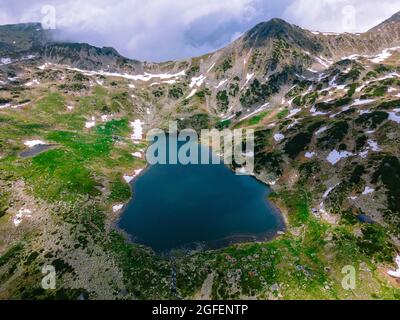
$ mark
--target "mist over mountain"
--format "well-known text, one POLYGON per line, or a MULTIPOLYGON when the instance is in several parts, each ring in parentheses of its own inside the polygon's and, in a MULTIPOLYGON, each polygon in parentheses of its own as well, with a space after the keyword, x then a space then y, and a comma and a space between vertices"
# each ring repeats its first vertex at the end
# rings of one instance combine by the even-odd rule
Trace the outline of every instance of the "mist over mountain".
MULTIPOLYGON (((213 299, 218 300, 271 299, 399 299, 400 241, 400 17, 398 13, 367 31, 359 33, 321 32, 304 28, 277 18, 256 24, 219 49, 186 58, 159 62, 128 58, 109 45, 69 42, 37 23, 0 25, 0 299, 213 299), (235 160, 221 168, 231 178, 234 172, 251 176, 229 180, 229 189, 212 170, 202 177, 205 187, 193 188, 191 166, 174 168, 168 177, 147 169, 146 152, 151 143, 145 135, 153 129, 168 130, 171 120, 182 130, 215 129, 219 134, 245 130, 254 131, 254 150, 241 154, 253 159, 254 169, 250 172, 235 160), (251 180, 264 210, 267 203, 284 223, 285 227, 259 234, 258 220, 251 220, 258 207, 245 208, 256 192, 240 192, 251 180), (174 248, 160 255, 133 232, 122 231, 118 222, 127 212, 128 225, 146 229, 146 235, 164 239, 165 233, 182 246, 160 244, 161 248, 174 248), (42 266, 54 266, 57 271, 57 287, 49 291, 42 288, 42 266), (129 221, 130 205, 143 195, 140 182, 145 175, 148 180, 141 208, 145 214, 129 221), (349 266, 356 270, 356 286, 349 290, 343 283, 343 268, 349 266), (208 233, 221 227, 228 229, 228 238, 207 240, 208 233), (243 232, 234 228, 250 225, 258 233, 243 232), (172 219, 178 204, 185 210, 183 216, 172 219), (204 209, 212 212, 210 221, 201 219, 204 209), (195 211, 200 219, 185 221, 186 210, 191 219, 195 211), (145 201, 156 205, 150 214, 145 201), (235 219, 234 210, 239 208, 243 215, 235 219)), ((301 13, 305 3, 312 16, 323 4, 306 0, 289 7, 301 13)), ((169 29, 151 20, 162 36, 169 29)))

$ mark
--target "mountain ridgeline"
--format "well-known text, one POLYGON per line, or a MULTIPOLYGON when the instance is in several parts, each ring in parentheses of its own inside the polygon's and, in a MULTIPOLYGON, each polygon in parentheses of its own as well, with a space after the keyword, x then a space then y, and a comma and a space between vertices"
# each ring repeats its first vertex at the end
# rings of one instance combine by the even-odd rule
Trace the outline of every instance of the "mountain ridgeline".
POLYGON ((123 57, 115 49, 106 47, 99 48, 83 43, 71 43, 56 41, 59 37, 56 31, 45 30, 37 23, 0 26, 0 55, 16 59, 34 54, 36 63, 50 63, 93 72, 105 72, 124 75, 128 78, 148 74, 179 74, 183 76, 168 78, 173 82, 173 88, 168 90, 168 94, 162 94, 168 83, 154 83, 153 98, 145 104, 141 98, 142 109, 149 104, 161 104, 165 110, 180 104, 183 117, 201 105, 212 115, 227 118, 235 114, 250 112, 269 102, 280 101, 290 87, 301 81, 329 68, 337 62, 354 55, 374 56, 386 48, 391 48, 400 45, 400 27, 399 14, 396 14, 380 25, 364 33, 358 34, 345 33, 341 34, 308 31, 279 19, 274 19, 257 25, 231 44, 217 51, 198 57, 158 63, 142 62, 123 57))
MULTIPOLYGON (((276 18, 269 21, 260 23, 247 32, 241 37, 226 47, 211 54, 200 57, 177 62, 179 64, 186 62, 192 65, 199 60, 205 63, 216 58, 221 61, 228 59, 231 64, 236 62, 239 58, 248 56, 251 51, 260 51, 258 56, 269 53, 271 59, 278 58, 280 53, 299 50, 305 51, 315 55, 322 55, 329 59, 337 60, 342 57, 354 54, 374 54, 385 48, 396 46, 400 44, 400 12, 390 18, 374 28, 362 34, 342 33, 344 34, 311 32, 276 18)), ((123 57, 114 49, 106 47, 99 48, 83 43, 71 43, 57 41, 57 33, 52 30, 44 30, 38 22, 0 26, 0 54, 5 55, 39 54, 47 62, 64 63, 76 67, 85 68, 91 70, 109 69, 115 71, 125 71, 131 69, 131 72, 142 72, 142 70, 168 69, 169 63, 145 63, 123 57)), ((303 67, 309 65, 310 61, 303 61, 303 67)), ((228 66, 226 62, 223 70, 228 66)))
MULTIPOLYGON (((400 261, 400 90, 400 13, 370 30, 357 34, 308 31, 279 19, 260 23, 224 48, 199 57, 156 63, 127 59, 112 48, 98 48, 87 44, 63 42, 53 31, 43 30, 39 24, 0 25, 0 299, 81 299, 199 299, 400 299, 400 282, 394 261, 400 261), (171 178, 187 189, 187 197, 172 187, 170 179, 165 179, 165 189, 175 193, 177 200, 164 192, 151 176, 147 200, 140 202, 141 188, 131 183, 146 166, 146 133, 155 128, 167 129, 174 119, 180 129, 254 129, 254 137, 254 176, 272 188, 269 198, 285 216, 285 229, 270 241, 251 242, 215 250, 176 251, 172 259, 154 254, 149 247, 127 242, 114 226, 129 201, 139 201, 147 215, 155 193, 163 196, 172 212, 176 212, 176 201, 181 201, 185 212, 193 218, 192 194, 200 195, 191 186, 197 183, 186 174, 171 172, 171 178), (42 266, 53 265, 57 271, 57 290, 42 290, 42 266), (357 285, 351 291, 343 286, 343 266, 356 267, 357 285)), ((252 219, 245 206, 245 217, 235 220, 230 199, 240 190, 232 181, 228 188, 218 187, 219 177, 213 173, 204 185, 219 189, 215 201, 196 207, 202 216, 207 209, 243 226, 252 219)), ((178 239, 184 237, 174 222, 168 229, 167 222, 161 226, 178 239)), ((203 224, 208 231, 226 223, 213 218, 217 225, 203 224)), ((193 225, 198 232, 204 220, 199 219, 193 225)), ((233 162, 229 169, 246 169, 233 162)), ((170 223, 171 215, 160 213, 170 223)), ((186 227, 181 227, 187 235, 192 236, 186 227)), ((246 204, 251 197, 243 194, 246 204)), ((165 210, 159 206, 152 211, 165 210)))
POLYGON ((260 23, 225 48, 203 56, 175 62, 153 63, 141 62, 123 57, 115 49, 106 47, 99 48, 83 43, 69 43, 56 41, 57 35, 51 30, 43 30, 39 23, 32 23, 0 26, 0 54, 14 57, 29 55, 36 55, 44 62, 67 65, 78 69, 129 73, 133 75, 145 72, 154 73, 171 73, 185 70, 187 76, 206 75, 216 83, 219 79, 226 79, 230 94, 221 92, 216 102, 220 107, 218 111, 224 112, 228 103, 226 98, 230 97, 242 106, 249 107, 265 101, 266 97, 279 92, 284 85, 291 85, 296 79, 298 74, 302 74, 311 68, 320 71, 341 58, 355 54, 372 55, 379 53, 383 49, 400 45, 400 17, 398 13, 378 26, 362 34, 344 34, 312 32, 290 24, 280 19, 273 19, 267 22, 260 23), (235 98, 239 87, 250 80, 246 80, 246 74, 256 81, 254 91, 263 91, 262 96, 235 98), (268 79, 263 87, 263 79, 268 79))

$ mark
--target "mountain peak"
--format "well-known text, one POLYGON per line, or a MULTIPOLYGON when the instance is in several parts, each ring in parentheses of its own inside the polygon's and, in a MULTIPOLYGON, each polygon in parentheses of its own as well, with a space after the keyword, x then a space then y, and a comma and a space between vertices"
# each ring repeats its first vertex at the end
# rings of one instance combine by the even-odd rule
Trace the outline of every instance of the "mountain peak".
POLYGON ((289 44, 293 44, 311 52, 318 51, 319 49, 312 34, 295 25, 289 23, 284 20, 278 18, 274 18, 266 22, 263 22, 258 24, 246 33, 243 39, 247 47, 258 47, 266 45, 267 41, 279 39, 284 40, 289 44))
POLYGON ((41 23, 37 22, 30 22, 26 23, 8 24, 2 25, 1 24, 0 29, 14 30, 18 30, 35 29, 39 29, 38 31, 42 29, 42 27, 41 23))
POLYGON ((400 22, 400 11, 396 13, 389 18, 378 25, 369 30, 370 32, 372 31, 376 31, 380 28, 388 25, 391 24, 395 23, 400 22))
POLYGON ((41 46, 47 42, 50 37, 49 29, 45 31, 40 23, 35 22, 31 23, 11 24, 0 26, 0 53, 8 54, 22 52, 28 52, 37 48, 41 46))
POLYGON ((281 19, 277 18, 270 19, 271 20, 264 22, 258 24, 247 32, 245 37, 248 41, 259 39, 264 39, 274 37, 285 34, 290 30, 293 26, 281 19))
POLYGON ((399 22, 400 20, 400 11, 398 12, 393 15, 387 20, 384 22, 392 22, 394 21, 399 22))

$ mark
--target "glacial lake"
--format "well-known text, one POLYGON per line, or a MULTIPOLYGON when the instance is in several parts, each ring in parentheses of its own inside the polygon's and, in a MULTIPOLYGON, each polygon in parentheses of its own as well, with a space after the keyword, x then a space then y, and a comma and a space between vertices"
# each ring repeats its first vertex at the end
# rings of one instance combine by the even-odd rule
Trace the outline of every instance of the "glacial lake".
MULTIPOLYGON (((133 191, 133 197, 124 209, 117 225, 126 232, 132 241, 148 246, 158 253, 166 253, 174 249, 217 248, 223 247, 233 243, 267 240, 275 236, 278 230, 284 230, 283 220, 277 209, 266 200, 270 190, 267 186, 250 176, 237 175, 225 165, 221 164, 161 164, 151 165, 131 183, 133 191)), ((205 146, 196 145, 201 151, 205 146)))
POLYGON ((33 157, 37 155, 50 149, 51 148, 57 146, 53 144, 38 144, 40 145, 36 145, 20 153, 19 156, 23 158, 33 157))

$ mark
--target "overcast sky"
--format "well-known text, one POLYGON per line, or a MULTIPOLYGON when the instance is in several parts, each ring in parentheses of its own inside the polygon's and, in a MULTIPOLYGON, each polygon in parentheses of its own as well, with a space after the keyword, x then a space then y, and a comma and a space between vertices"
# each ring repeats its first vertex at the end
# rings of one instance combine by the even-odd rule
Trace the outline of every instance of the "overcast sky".
POLYGON ((363 32, 376 25, 400 10, 400 0, 237 0, 62 0, 0 0, 0 24, 41 21, 45 18, 54 17, 46 5, 55 7, 56 27, 62 33, 66 40, 89 43, 98 46, 112 46, 125 56, 141 60, 154 61, 171 60, 200 55, 220 48, 236 38, 259 22, 278 17, 307 29, 322 31, 349 32, 363 32))

